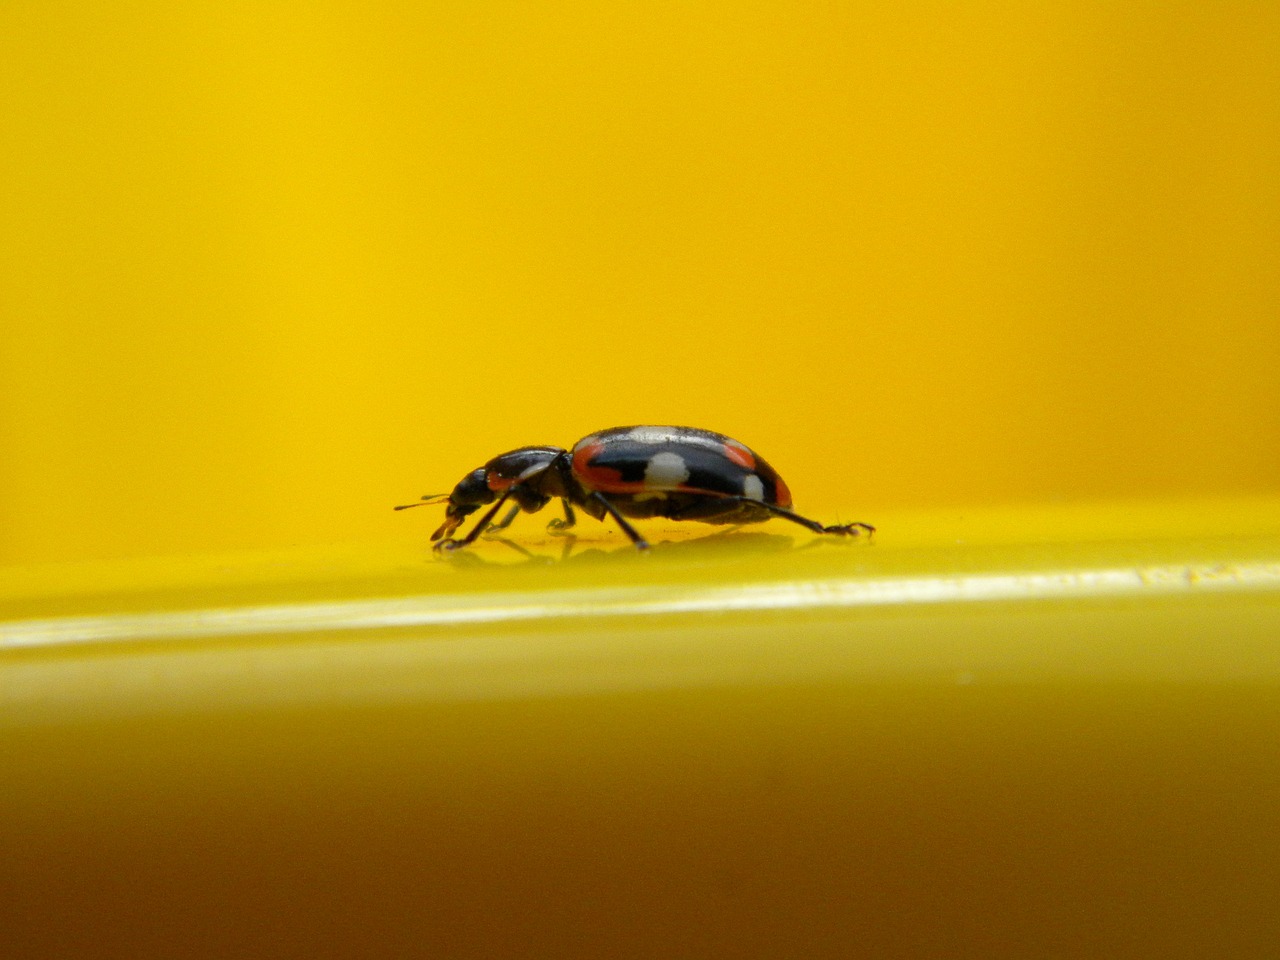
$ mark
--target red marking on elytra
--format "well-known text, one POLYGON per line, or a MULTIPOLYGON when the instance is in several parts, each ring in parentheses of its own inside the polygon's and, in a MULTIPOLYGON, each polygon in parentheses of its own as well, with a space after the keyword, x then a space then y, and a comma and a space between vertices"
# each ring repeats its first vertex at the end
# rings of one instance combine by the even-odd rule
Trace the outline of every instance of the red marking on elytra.
POLYGON ((724 444, 724 454, 729 460, 750 471, 754 471, 756 467, 756 462, 754 457, 749 450, 741 446, 733 444, 724 444))
POLYGON ((579 446, 574 450, 572 458, 572 468, 575 474, 584 477, 593 469, 589 465, 589 461, 603 449, 603 443, 597 439, 592 442, 579 446))
POLYGON ((589 488, 604 493, 632 493, 641 492, 646 489, 645 481, 623 481, 621 471, 610 467, 594 466, 589 466, 584 469, 578 469, 575 464, 575 474, 582 483, 589 488))
POLYGON ((775 499, 776 505, 785 508, 790 508, 792 505, 792 495, 787 486, 780 476, 775 475, 775 499))
POLYGON ((572 462, 573 472, 580 482, 590 489, 606 493, 628 493, 641 492, 646 488, 644 482, 623 481, 621 472, 615 468, 591 464, 590 460, 604 450, 605 444, 597 439, 585 445, 577 447, 573 453, 572 462))

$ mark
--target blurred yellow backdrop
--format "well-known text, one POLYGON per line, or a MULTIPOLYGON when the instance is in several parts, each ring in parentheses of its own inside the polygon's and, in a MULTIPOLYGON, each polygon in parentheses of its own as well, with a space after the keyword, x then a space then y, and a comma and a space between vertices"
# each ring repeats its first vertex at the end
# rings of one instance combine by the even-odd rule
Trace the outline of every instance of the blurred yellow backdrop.
POLYGON ((762 451, 786 476, 801 506, 869 520, 888 507, 1280 491, 1280 5, 1248 3, 695 4, 131 3, 104 5, 11 2, 0 30, 0 451, 0 563, 401 537, 412 525, 389 505, 448 487, 491 455, 524 443, 569 443, 597 427, 634 422, 683 422, 729 432, 762 451))

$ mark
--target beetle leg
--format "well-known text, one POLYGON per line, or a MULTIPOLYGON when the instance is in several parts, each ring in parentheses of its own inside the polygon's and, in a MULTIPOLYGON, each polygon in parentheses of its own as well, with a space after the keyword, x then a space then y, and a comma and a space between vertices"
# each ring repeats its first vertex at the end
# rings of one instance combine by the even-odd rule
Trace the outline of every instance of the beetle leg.
POLYGON ((613 505, 609 500, 598 491, 593 491, 590 496, 602 505, 606 511, 618 524, 623 531, 632 541, 639 550, 646 550, 650 548, 650 544, 638 533, 613 505))
POLYGON ((446 538, 437 543, 434 549, 440 551, 459 549, 469 545, 475 541, 492 522, 497 513, 510 496, 513 487, 508 487, 494 504, 481 518, 466 537, 460 540, 446 538))
POLYGON ((825 525, 775 505, 764 504, 766 508, 775 515, 795 522, 819 534, 832 534, 848 536, 856 536, 863 532, 869 537, 874 535, 876 528, 871 525, 860 522, 838 525, 825 525))
POLYGON ((547 529, 554 532, 567 531, 576 525, 576 515, 568 499, 562 499, 562 504, 565 516, 563 520, 556 518, 551 520, 547 525, 547 529))
POLYGON ((502 519, 492 524, 488 527, 487 534, 492 534, 505 529, 511 525, 521 508, 519 504, 513 506, 502 519))
POLYGON ((744 497, 735 496, 727 498, 738 502, 749 503, 762 507, 777 516, 794 522, 818 534, 830 534, 855 536, 864 531, 869 537, 876 532, 876 528, 869 524, 858 522, 840 525, 832 525, 828 526, 795 513, 785 508, 744 497))

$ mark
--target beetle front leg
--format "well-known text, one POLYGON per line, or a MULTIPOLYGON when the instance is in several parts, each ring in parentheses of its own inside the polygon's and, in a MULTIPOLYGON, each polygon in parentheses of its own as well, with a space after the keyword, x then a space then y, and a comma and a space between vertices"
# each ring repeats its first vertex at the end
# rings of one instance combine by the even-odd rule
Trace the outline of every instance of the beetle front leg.
POLYGON ((510 496, 513 488, 509 487, 485 514, 481 518, 466 537, 460 540, 449 538, 443 539, 436 544, 433 549, 438 552, 450 551, 462 548, 472 544, 491 523, 500 509, 510 496))

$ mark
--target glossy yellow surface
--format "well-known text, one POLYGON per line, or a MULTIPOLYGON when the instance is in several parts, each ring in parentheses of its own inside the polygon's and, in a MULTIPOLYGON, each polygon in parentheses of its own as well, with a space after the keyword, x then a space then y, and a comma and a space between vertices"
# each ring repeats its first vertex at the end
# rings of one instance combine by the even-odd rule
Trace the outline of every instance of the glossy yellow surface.
POLYGON ((1280 718, 1280 500, 888 515, 875 542, 814 540, 775 527, 691 539, 683 528, 651 529, 658 547, 640 556, 613 530, 571 541, 537 533, 434 561, 421 543, 11 570, 0 609, 0 740, 4 745, 0 914, 18 956, 434 955, 467 956, 848 956, 851 942, 879 956, 1194 956, 1266 952, 1274 942, 1280 718))
POLYGON ((20 957, 437 956, 1253 956, 1274 953, 1280 725, 1276 582, 1280 551, 1280 259, 1274 226, 1280 216, 1280 6, 1235 1, 1118 5, 704 3, 682 8, 606 3, 49 3, 9 3, 0 38, 0 955, 20 957), (598 427, 644 422, 693 424, 734 434, 776 465, 809 516, 877 524, 876 542, 817 543, 780 523, 735 533, 647 526, 661 546, 638 558, 612 528, 585 521, 576 542, 545 536, 540 517, 444 563, 424 546, 439 514, 390 511, 519 444, 568 444, 598 427))

